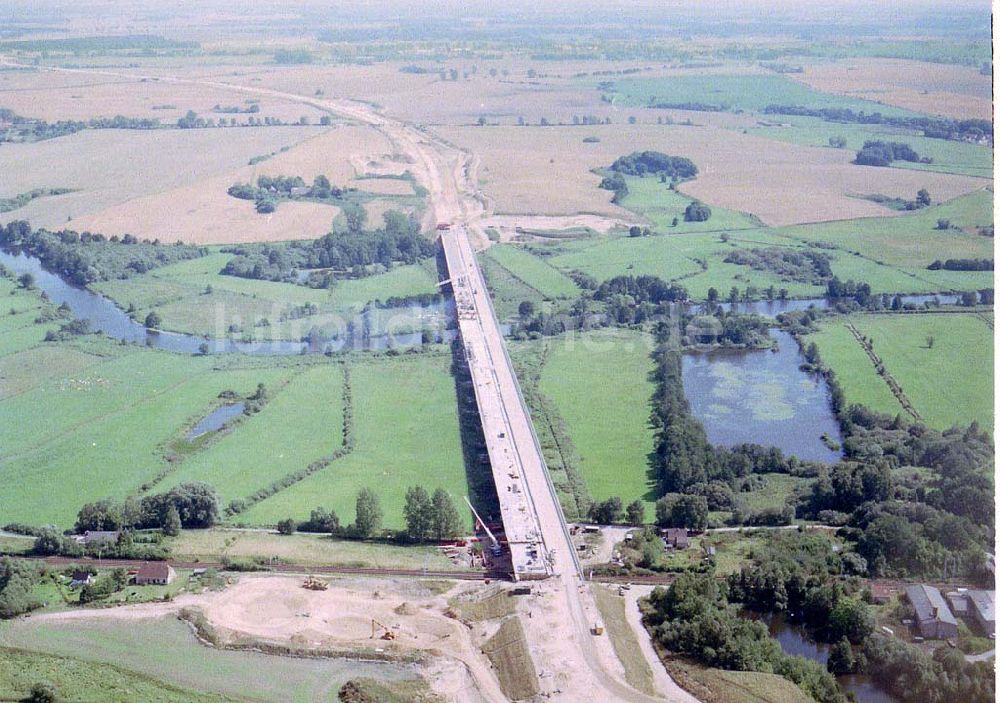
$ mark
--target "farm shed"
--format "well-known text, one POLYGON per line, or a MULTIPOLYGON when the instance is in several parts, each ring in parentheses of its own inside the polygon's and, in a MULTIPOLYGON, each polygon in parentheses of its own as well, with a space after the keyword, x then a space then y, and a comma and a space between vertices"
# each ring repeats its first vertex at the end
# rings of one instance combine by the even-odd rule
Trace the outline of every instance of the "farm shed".
POLYGON ((176 575, 175 571, 170 565, 165 562, 148 562, 141 565, 135 577, 135 585, 166 585, 172 582, 176 575))
POLYGON ((921 584, 907 587, 906 592, 907 597, 915 609, 918 628, 921 636, 930 639, 946 639, 958 636, 957 622, 942 594, 937 588, 921 584))

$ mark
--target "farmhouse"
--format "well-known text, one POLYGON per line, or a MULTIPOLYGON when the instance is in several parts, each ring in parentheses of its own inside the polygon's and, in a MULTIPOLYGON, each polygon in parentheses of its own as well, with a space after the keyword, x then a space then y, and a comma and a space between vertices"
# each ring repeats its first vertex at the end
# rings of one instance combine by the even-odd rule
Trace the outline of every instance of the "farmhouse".
POLYGON ((172 582, 176 575, 175 571, 170 565, 165 562, 148 562, 142 564, 135 576, 135 585, 166 585, 172 582))
POLYGON ((957 623, 944 598, 938 589, 927 585, 915 585, 906 587, 906 595, 916 611, 916 621, 921 636, 930 639, 947 639, 958 635, 957 623))
POLYGON ((72 573, 70 588, 74 589, 93 583, 94 579, 92 573, 85 571, 77 570, 72 573))
POLYGON ((668 528, 663 531, 663 538, 665 543, 668 548, 679 549, 681 550, 686 549, 690 546, 690 542, 686 528, 668 528))
POLYGON ((995 591, 975 590, 971 590, 967 592, 969 604, 969 610, 971 615, 986 634, 991 634, 995 632, 995 591))

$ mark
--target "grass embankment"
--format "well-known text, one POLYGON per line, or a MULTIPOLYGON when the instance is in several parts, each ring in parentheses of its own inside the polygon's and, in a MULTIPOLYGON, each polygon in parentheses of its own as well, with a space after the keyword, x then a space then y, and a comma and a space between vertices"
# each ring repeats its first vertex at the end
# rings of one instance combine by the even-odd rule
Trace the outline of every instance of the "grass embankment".
POLYGON ((169 541, 172 558, 183 561, 219 562, 227 557, 233 560, 268 559, 275 557, 279 568, 281 563, 301 565, 415 569, 453 570, 458 568, 435 548, 422 546, 399 546, 390 544, 334 539, 327 535, 299 533, 292 535, 281 535, 271 532, 213 529, 209 530, 185 530, 177 537, 169 541))
POLYGON ((709 668, 681 658, 669 656, 665 660, 665 665, 671 677, 703 703, 814 703, 813 699, 792 682, 778 675, 754 672, 743 672, 709 668))
POLYGON ((523 700, 538 694, 540 689, 537 674, 530 654, 522 625, 517 615, 504 620, 495 634, 483 644, 482 649, 495 668, 500 686, 505 695, 513 700, 523 700))
POLYGON ((237 339, 247 333, 257 339, 280 339, 299 340, 314 327, 331 332, 340 329, 369 302, 436 292, 436 275, 432 262, 396 267, 386 272, 362 278, 341 280, 332 289, 315 289, 293 284, 241 278, 219 274, 233 254, 214 253, 207 256, 156 269, 146 274, 123 281, 101 282, 94 287, 124 308, 134 305, 136 319, 143 320, 148 312, 155 310, 163 318, 162 329, 216 337, 226 336, 231 326, 235 326, 237 339), (315 313, 303 318, 295 309, 307 304, 317 307, 315 313), (259 324, 266 319, 269 325, 259 324))
POLYGON ((625 599, 615 595, 604 586, 594 584, 591 588, 616 655, 624 667, 626 680, 631 686, 644 693, 655 696, 656 692, 652 672, 641 650, 635 633, 628 623, 625 608, 628 607, 625 599))
MULTIPOLYGON (((979 313, 960 314, 940 314, 856 315, 849 318, 861 334, 871 339, 874 352, 881 358, 887 372, 897 380, 906 396, 927 424, 938 429, 946 429, 954 424, 966 425, 975 420, 985 429, 993 427, 993 332, 979 313)), ((902 413, 902 407, 842 320, 830 320, 808 339, 817 343, 824 363, 834 370, 849 403, 859 403, 888 414, 902 413)), ((992 310, 980 314, 992 316, 992 310)))
POLYGON ((516 604, 513 596, 509 590, 503 589, 483 597, 477 598, 454 598, 449 601, 449 605, 461 615, 462 620, 472 622, 502 618, 512 615, 516 612, 516 604))
MULTIPOLYGON (((314 659, 274 656, 252 652, 219 650, 203 646, 194 638, 187 624, 172 618, 139 620, 87 619, 68 622, 25 620, 9 625, 5 631, 5 642, 13 646, 52 655, 73 657, 84 661, 72 668, 84 683, 88 666, 94 673, 89 679, 96 687, 102 673, 127 672, 126 684, 140 683, 150 677, 183 689, 211 692, 218 695, 199 698, 192 692, 186 697, 146 698, 134 695, 120 700, 209 701, 224 700, 218 696, 276 702, 325 700, 335 698, 337 689, 352 677, 394 680, 414 679, 413 671, 405 667, 340 659, 314 659)), ((106 701, 106 697, 81 697, 69 700, 106 701)), ((61 689, 68 696, 73 693, 73 688, 61 689)), ((157 690, 150 687, 151 696, 157 690)))
POLYGON ((15 649, 0 648, 0 701, 26 701, 33 685, 41 683, 50 684, 61 700, 101 703, 132 703, 137 700, 152 703, 220 703, 237 699, 172 685, 164 681, 107 663, 100 663, 15 649))

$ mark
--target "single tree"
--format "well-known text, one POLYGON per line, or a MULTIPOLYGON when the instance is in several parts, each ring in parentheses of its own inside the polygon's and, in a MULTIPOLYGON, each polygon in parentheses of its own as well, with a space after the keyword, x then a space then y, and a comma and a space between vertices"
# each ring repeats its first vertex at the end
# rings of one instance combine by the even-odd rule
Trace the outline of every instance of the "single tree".
POLYGON ((449 494, 443 488, 438 488, 434 493, 432 498, 433 508, 432 533, 433 537, 439 540, 452 539, 462 535, 462 522, 459 514, 449 494))
POLYGON ((524 319, 530 318, 535 313, 535 307, 533 301, 526 300, 519 303, 518 310, 519 316, 524 319))
POLYGON ((830 649, 827 664, 827 668, 830 673, 837 675, 849 674, 853 672, 855 667, 855 661, 851 645, 848 638, 844 637, 832 645, 830 649))
POLYGON ((407 526, 407 534, 412 541, 425 541, 430 537, 433 526, 433 504, 426 490, 420 486, 415 486, 408 489, 405 497, 404 514, 407 526))
POLYGON ((297 528, 297 525, 295 520, 291 518, 287 518, 278 522, 276 526, 278 533, 282 535, 293 535, 297 528))
POLYGON ((358 535, 363 538, 370 538, 376 535, 382 528, 383 515, 378 496, 370 488, 363 488, 358 494, 356 501, 356 512, 355 529, 358 535))
POLYGON ((179 535, 182 527, 179 511, 174 504, 170 504, 168 508, 163 522, 162 531, 165 536, 175 536, 179 535))
POLYGON ((162 324, 162 318, 156 311, 152 311, 146 316, 144 324, 147 329, 159 329, 162 324))
POLYGON ((626 520, 630 525, 637 526, 643 525, 645 521, 645 506, 641 500, 635 500, 626 507, 626 520))
POLYGON ((921 189, 917 192, 916 199, 916 203, 921 207, 928 207, 931 203, 931 198, 929 192, 925 189, 921 189))
POLYGON ((27 272, 18 277, 19 285, 26 290, 30 290, 34 288, 35 284, 35 280, 33 274, 27 272))

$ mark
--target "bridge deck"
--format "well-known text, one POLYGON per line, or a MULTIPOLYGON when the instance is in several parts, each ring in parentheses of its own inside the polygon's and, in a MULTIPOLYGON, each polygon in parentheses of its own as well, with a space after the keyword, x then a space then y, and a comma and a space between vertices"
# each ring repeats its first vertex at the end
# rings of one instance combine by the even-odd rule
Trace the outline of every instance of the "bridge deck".
POLYGON ((456 304, 460 334, 470 370, 499 501, 504 529, 511 553, 515 579, 545 576, 552 574, 552 567, 528 481, 530 474, 544 475, 544 463, 537 449, 513 373, 503 346, 503 338, 483 278, 467 235, 459 226, 442 233, 441 238, 456 304))

